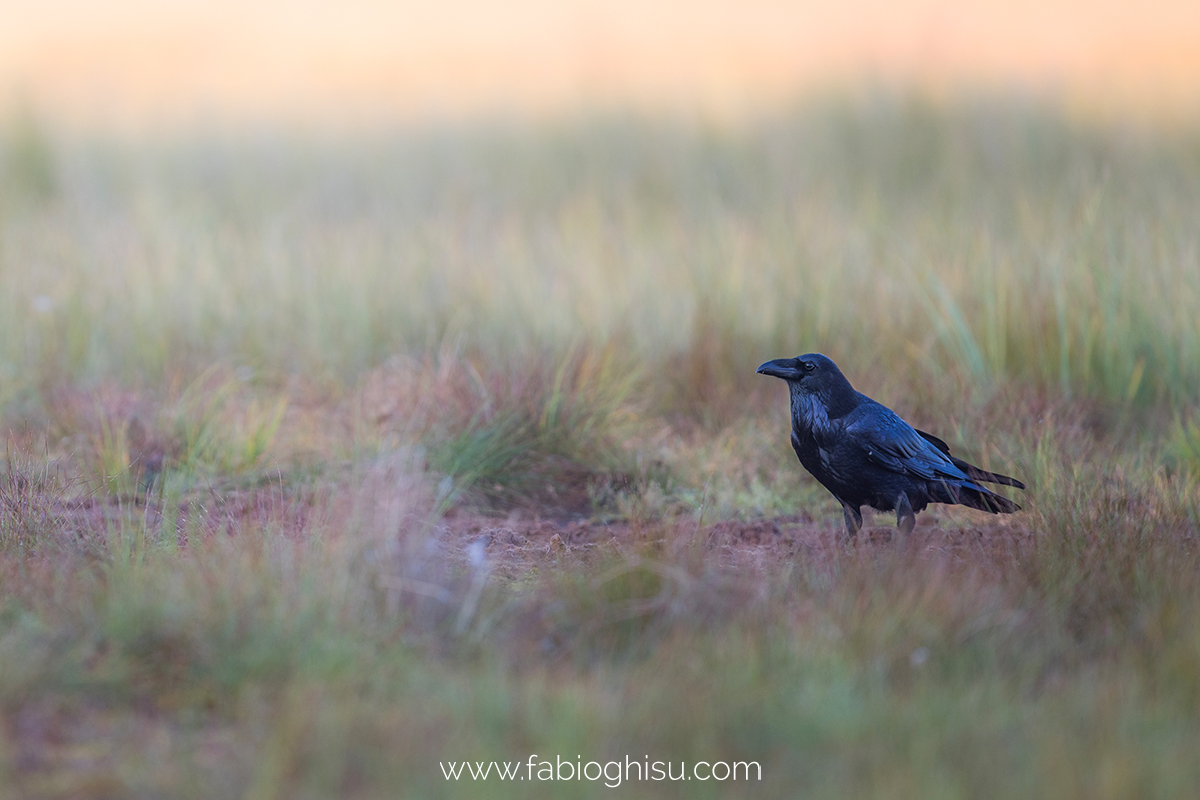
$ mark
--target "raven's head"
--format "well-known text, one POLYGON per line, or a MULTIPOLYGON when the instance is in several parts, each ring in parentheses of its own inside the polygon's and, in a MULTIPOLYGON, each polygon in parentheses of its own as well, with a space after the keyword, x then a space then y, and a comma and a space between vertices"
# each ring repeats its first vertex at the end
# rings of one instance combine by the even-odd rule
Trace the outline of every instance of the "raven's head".
POLYGON ((829 411, 831 416, 836 416, 858 403, 858 396, 835 363, 823 354, 811 353, 794 358, 776 359, 762 364, 755 372, 780 378, 787 382, 792 395, 812 395, 819 399, 829 411))
POLYGON ((755 371, 759 374, 764 374, 780 378, 790 383, 797 383, 803 390, 819 393, 822 386, 831 383, 840 383, 846 380, 832 359, 820 354, 811 353, 794 358, 777 359, 764 363, 755 371))

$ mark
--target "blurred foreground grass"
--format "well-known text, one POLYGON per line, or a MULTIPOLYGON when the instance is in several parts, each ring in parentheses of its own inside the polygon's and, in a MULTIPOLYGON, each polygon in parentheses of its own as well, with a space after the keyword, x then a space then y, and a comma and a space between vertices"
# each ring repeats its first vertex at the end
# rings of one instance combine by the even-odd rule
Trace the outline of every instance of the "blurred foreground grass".
POLYGON ((604 782, 446 782, 438 761, 615 760, 760 761, 763 783, 625 783, 627 796, 1190 797, 1200 776, 1200 553, 1200 227, 1200 132, 1088 127, 1015 102, 943 108, 912 99, 816 103, 735 131, 679 122, 597 119, 539 127, 493 124, 330 143, 285 136, 142 143, 68 140, 17 117, 0 139, 0 411, 8 429, 0 489, 0 781, 15 797, 156 796, 242 797, 605 796, 604 782), (838 545, 840 513, 789 452, 782 386, 752 374, 761 360, 813 350, 833 355, 856 385, 982 463, 1026 479, 1025 513, 1001 520, 951 508, 929 514, 904 552, 866 531, 852 549, 838 545))

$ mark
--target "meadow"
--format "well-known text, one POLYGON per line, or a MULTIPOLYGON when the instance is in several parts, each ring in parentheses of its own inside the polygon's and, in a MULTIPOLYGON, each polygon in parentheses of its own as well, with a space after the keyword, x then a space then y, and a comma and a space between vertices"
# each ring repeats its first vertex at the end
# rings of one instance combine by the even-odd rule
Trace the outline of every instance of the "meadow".
POLYGON ((1200 128, 1085 120, 1021 98, 933 100, 885 95, 815 99, 739 125, 607 113, 531 123, 499 119, 337 135, 216 130, 138 138, 60 132, 24 112, 0 125, 0 790, 2 797, 1029 797, 1193 797, 1200 769, 1200 128), (834 357, 856 387, 948 441, 960 456, 1030 484, 1011 518, 934 506, 901 548, 886 514, 844 543, 840 507, 801 469, 789 447, 784 385, 753 373, 761 361, 815 350, 834 357), (758 762, 762 781, 446 780, 443 762, 525 762, 533 755, 552 761, 758 762))

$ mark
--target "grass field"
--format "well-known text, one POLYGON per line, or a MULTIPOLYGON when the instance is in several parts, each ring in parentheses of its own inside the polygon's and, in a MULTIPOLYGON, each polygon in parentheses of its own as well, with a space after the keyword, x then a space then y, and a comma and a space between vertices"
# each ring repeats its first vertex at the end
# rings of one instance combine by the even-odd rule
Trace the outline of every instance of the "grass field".
POLYGON ((190 140, 74 139, 13 114, 0 135, 0 414, 5 432, 0 497, 0 796, 33 798, 198 797, 1193 797, 1200 771, 1200 130, 1088 124, 1012 99, 937 105, 913 97, 814 101, 743 127, 607 116, 533 125, 499 121, 333 139, 293 134, 198 134, 190 140), (764 359, 824 351, 864 390, 975 462, 1025 479, 1024 512, 1006 518, 935 506, 901 549, 884 514, 843 545, 840 508, 797 464, 788 444, 784 387, 753 372, 764 359), (657 781, 445 779, 447 762, 525 762, 755 762, 762 780, 657 781))

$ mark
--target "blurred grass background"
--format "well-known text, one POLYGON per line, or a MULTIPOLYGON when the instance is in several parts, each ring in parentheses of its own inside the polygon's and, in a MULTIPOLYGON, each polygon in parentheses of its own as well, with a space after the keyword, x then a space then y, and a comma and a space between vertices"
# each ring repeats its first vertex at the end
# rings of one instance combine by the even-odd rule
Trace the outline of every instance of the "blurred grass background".
POLYGON ((1200 141, 1192 129, 1170 132, 1069 122, 1041 108, 1015 103, 948 107, 911 97, 819 103, 742 128, 618 118, 415 132, 340 142, 269 136, 142 143, 94 140, 57 141, 29 115, 9 120, 3 157, 3 279, 6 290, 0 358, 9 403, 57 381, 117 377, 158 382, 168 369, 225 361, 276 376, 296 373, 351 382, 396 354, 426 354, 449 339, 489 360, 618 339, 631 358, 667 366, 666 382, 710 369, 713 382, 753 383, 744 366, 762 355, 804 346, 856 364, 861 375, 880 365, 926 377, 946 372, 1117 401, 1178 402, 1192 398, 1198 377, 1196 238, 1200 141))
MULTIPOLYGON (((1200 690, 1197 557, 1200 460, 1200 130, 1080 120, 1014 97, 951 102, 887 94, 813 100, 739 126, 612 114, 548 122, 456 124, 340 138, 278 133, 133 139, 71 134, 20 110, 4 121, 0 158, 0 414, 8 430, 0 491, 0 771, 16 796, 380 797, 602 795, 601 784, 470 785, 443 781, 437 760, 523 760, 529 753, 763 762, 764 783, 707 785, 712 796, 1186 797, 1196 785, 1200 690), (839 509, 801 470, 787 446, 783 388, 752 373, 761 360, 816 350, 836 358, 856 386, 984 464, 1027 480, 1026 512, 1002 521, 953 509, 930 515, 921 545, 902 554, 865 536, 850 550, 837 545, 839 509), (786 517, 805 534, 761 542, 728 531, 786 517), (620 534, 574 541, 569 526, 591 520, 620 534)), ((695 795, 678 786, 633 783, 631 796, 695 795)))

